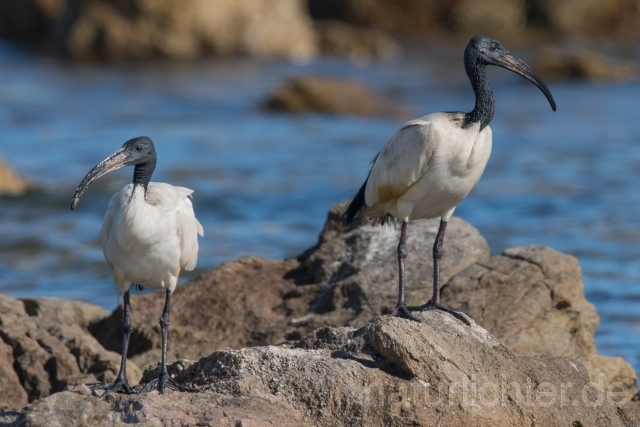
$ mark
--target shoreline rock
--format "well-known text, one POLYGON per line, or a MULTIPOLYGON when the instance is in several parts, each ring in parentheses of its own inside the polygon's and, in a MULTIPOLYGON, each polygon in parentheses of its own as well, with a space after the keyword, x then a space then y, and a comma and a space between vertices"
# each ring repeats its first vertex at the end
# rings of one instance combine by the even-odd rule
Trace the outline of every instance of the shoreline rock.
MULTIPOLYGON (((50 409, 77 400, 78 417, 94 417, 97 424, 126 419, 130 422, 211 422, 228 423, 251 419, 283 425, 334 425, 342 417, 372 426, 367 411, 395 426, 408 414, 419 424, 433 417, 449 422, 449 404, 444 411, 420 408, 366 408, 354 400, 368 382, 379 381, 393 398, 399 397, 397 387, 413 387, 424 383, 449 386, 466 378, 484 383, 495 382, 504 368, 513 382, 531 381, 579 384, 589 398, 597 398, 598 388, 615 392, 624 387, 626 394, 610 395, 614 401, 630 398, 637 389, 637 375, 623 359, 598 355, 592 336, 599 320, 594 308, 585 298, 577 259, 543 247, 513 248, 491 257, 485 240, 472 226, 457 218, 450 220, 443 262, 443 303, 468 309, 478 324, 469 329, 452 317, 436 312, 424 313, 424 324, 388 317, 395 305, 397 286, 396 258, 397 230, 362 221, 345 231, 338 220, 345 203, 333 205, 316 245, 294 259, 272 261, 251 256, 227 262, 179 287, 174 294, 172 320, 169 333, 169 360, 184 359, 172 364, 170 371, 179 379, 206 389, 203 395, 172 393, 168 395, 116 396, 107 406, 94 404, 87 387, 70 387, 78 393, 49 394, 70 385, 116 376, 120 350, 121 307, 109 314, 86 303, 40 299, 17 300, 0 295, 0 385, 25 390, 16 400, 0 401, 0 410, 16 409, 37 399, 20 415, 24 421, 64 417, 64 412, 50 409), (94 372, 97 361, 103 362, 100 373, 94 372), (167 403, 178 398, 175 407, 167 403)), ((160 337, 158 323, 163 301, 159 294, 132 295, 133 329, 128 366, 148 366, 143 377, 152 378, 159 359, 160 337)), ((407 294, 409 305, 418 305, 428 299, 431 282, 431 249, 438 221, 415 221, 408 229, 407 294)), ((569 416, 563 407, 551 411, 514 404, 515 395, 495 414, 486 408, 464 407, 458 400, 452 404, 468 423, 475 417, 499 425, 505 420, 515 425, 531 414, 539 422, 553 412, 569 416)), ((586 425, 624 425, 626 417, 636 417, 632 404, 611 413, 609 403, 595 408, 580 407, 574 414, 586 425)))
POLYGON ((398 118, 405 118, 410 116, 409 110, 392 101, 382 94, 373 91, 361 82, 355 80, 307 75, 292 78, 280 84, 263 103, 265 109, 276 112, 301 113, 317 112, 326 114, 364 116, 384 116, 398 118))
POLYGON ((591 383, 584 367, 578 359, 569 357, 523 356, 510 351, 474 322, 470 328, 443 312, 418 313, 423 321, 418 323, 385 315, 360 328, 324 327, 293 344, 217 351, 195 362, 185 363, 187 367, 176 374, 176 380, 200 388, 200 393, 181 393, 170 391, 165 394, 113 395, 104 402, 89 394, 83 385, 28 405, 14 422, 30 426, 119 425, 124 422, 139 426, 182 425, 228 425, 330 426, 351 425, 383 426, 430 425, 464 426, 475 425, 523 425, 534 420, 536 425, 579 425, 619 427, 640 421, 639 412, 632 407, 618 406, 591 383))
POLYGON ((33 187, 16 172, 10 165, 0 158, 0 195, 19 196, 25 193, 33 187))

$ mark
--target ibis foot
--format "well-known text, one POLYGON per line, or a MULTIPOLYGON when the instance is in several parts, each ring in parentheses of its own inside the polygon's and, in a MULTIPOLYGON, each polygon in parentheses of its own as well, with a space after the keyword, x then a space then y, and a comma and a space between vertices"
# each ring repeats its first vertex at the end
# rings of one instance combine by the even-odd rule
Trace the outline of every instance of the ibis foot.
POLYGON ((106 400, 107 396, 114 392, 118 393, 131 394, 137 394, 137 392, 130 387, 126 378, 122 378, 118 377, 115 382, 111 383, 97 383, 87 384, 87 387, 94 392, 97 396, 96 391, 101 390, 106 390, 101 396, 101 400, 106 400))
POLYGON ((391 314, 393 316, 402 318, 407 319, 413 321, 419 322, 419 320, 413 316, 410 312, 408 308, 405 304, 398 304, 394 310, 391 314))
POLYGON ((469 321, 461 314, 463 314, 470 318, 473 318, 467 311, 460 309, 456 308, 452 308, 443 306, 438 303, 435 303, 430 300, 425 304, 417 307, 410 307, 411 311, 419 311, 424 312, 434 310, 440 310, 448 313, 462 322, 468 326, 471 326, 469 321))
POLYGON ((179 384, 173 380, 167 372, 161 372, 158 378, 154 379, 148 383, 142 388, 141 393, 145 393, 157 389, 160 394, 164 394, 165 389, 168 388, 178 391, 183 392, 200 392, 197 388, 190 387, 179 384))

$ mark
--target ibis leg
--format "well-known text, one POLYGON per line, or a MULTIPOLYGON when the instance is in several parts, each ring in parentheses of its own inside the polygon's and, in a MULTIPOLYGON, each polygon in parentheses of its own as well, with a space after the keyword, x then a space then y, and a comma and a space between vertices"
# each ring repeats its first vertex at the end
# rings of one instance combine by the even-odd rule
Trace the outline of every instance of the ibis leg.
POLYGON ((101 399, 105 399, 108 395, 114 392, 122 392, 126 394, 135 394, 135 391, 129 386, 126 374, 126 363, 129 341, 132 330, 132 322, 130 302, 130 292, 128 291, 124 294, 123 331, 123 337, 121 359, 121 363, 119 373, 116 379, 113 383, 100 383, 88 384, 88 387, 93 390, 106 390, 101 399))
POLYGON ((414 316, 410 314, 405 302, 405 263, 408 256, 408 251, 406 245, 406 238, 407 222, 403 220, 401 227, 400 241, 397 248, 399 272, 399 279, 398 302, 392 314, 393 316, 402 317, 411 320, 418 321, 414 316))
POLYGON ((157 389, 162 395, 167 387, 180 391, 185 391, 194 392, 199 390, 178 384, 172 379, 167 370, 167 364, 166 360, 167 350, 168 330, 170 322, 170 313, 171 291, 167 290, 164 308, 160 318, 160 322, 162 337, 162 349, 160 373, 158 377, 145 385, 142 392, 146 392, 152 390, 157 384, 157 389))
POLYGON ((466 311, 459 309, 442 306, 440 303, 440 281, 441 261, 443 254, 443 245, 447 222, 443 220, 441 220, 439 228, 433 248, 433 291, 432 298, 424 305, 417 308, 421 311, 440 310, 449 313, 467 325, 470 326, 469 322, 461 313, 465 314, 466 316, 471 317, 466 311))

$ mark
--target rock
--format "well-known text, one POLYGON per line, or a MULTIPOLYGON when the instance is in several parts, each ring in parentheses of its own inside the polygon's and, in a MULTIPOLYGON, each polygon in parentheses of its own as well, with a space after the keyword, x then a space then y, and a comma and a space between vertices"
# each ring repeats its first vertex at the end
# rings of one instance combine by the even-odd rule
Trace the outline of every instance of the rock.
POLYGON ((637 390, 637 374, 628 362, 620 357, 612 357, 604 356, 593 353, 580 357, 587 370, 591 381, 597 385, 600 390, 607 390, 612 384, 617 383, 622 385, 621 389, 628 391, 627 395, 621 396, 618 398, 627 397, 631 397, 631 393, 637 390))
MULTIPOLYGON (((169 360, 186 358, 195 359, 211 353, 216 349, 229 347, 235 348, 283 341, 289 314, 294 310, 298 316, 307 311, 308 306, 299 307, 297 311, 283 300, 284 296, 296 287, 295 278, 284 277, 299 264, 295 259, 282 261, 260 259, 256 257, 245 257, 238 260, 227 262, 177 288, 172 297, 171 323, 169 329, 168 354, 169 360)), ((159 320, 165 298, 157 293, 142 295, 132 295, 131 300, 133 324, 133 331, 130 342, 130 354, 142 366, 160 361, 159 349, 161 342, 159 320)), ((122 310, 120 306, 108 317, 92 326, 91 331, 104 347, 117 352, 121 344, 122 310)))
MULTIPOLYGON (((14 369, 14 361, 12 348, 0 340, 0 412, 12 409, 19 409, 28 404, 29 401, 27 393, 21 384, 18 376, 14 369)), ((0 425, 2 425, 1 417, 0 419, 0 425)))
POLYGON ((300 76, 291 79, 278 86, 265 102, 265 106, 268 110, 295 113, 315 112, 340 115, 373 116, 383 116, 402 117, 408 115, 408 111, 388 100, 381 94, 375 93, 363 84, 352 80, 313 76, 300 76))
MULTIPOLYGON (((70 385, 100 381, 113 381, 118 373, 120 358, 119 354, 107 351, 85 330, 90 321, 106 313, 103 309, 86 303, 71 301, 60 301, 53 299, 25 299, 25 302, 0 294, 0 386, 0 409, 19 409, 26 404, 43 398, 70 385)), ((134 363, 128 363, 128 374, 129 382, 135 385, 143 375, 134 363)))
POLYGON ((54 322, 60 324, 75 324, 84 330, 88 330, 89 325, 109 315, 108 311, 99 306, 81 301, 65 300, 54 298, 22 298, 25 310, 29 316, 39 319, 45 319, 46 322, 54 322))
POLYGON ((74 59, 87 60, 95 59, 118 60, 144 59, 158 56, 177 59, 192 59, 211 54, 221 55, 240 54, 263 56, 288 56, 307 59, 317 53, 317 42, 311 21, 303 7, 302 0, 219 0, 212 2, 205 0, 187 0, 176 3, 170 0, 127 0, 114 3, 106 0, 89 0, 80 2, 72 0, 36 0, 26 3, 19 0, 2 1, 0 20, 0 36, 38 43, 65 53, 74 59))
POLYGON ((320 50, 325 54, 337 56, 345 56, 355 61, 363 61, 373 58, 379 58, 388 59, 394 57, 399 53, 400 49, 397 43, 383 32, 377 30, 353 26, 339 21, 320 21, 315 25, 319 40, 320 50))
POLYGON ((575 51, 546 48, 532 62, 533 66, 544 79, 551 80, 578 79, 595 81, 610 80, 626 80, 637 79, 640 75, 640 65, 635 62, 615 60, 601 55, 595 52, 582 50, 575 51))
POLYGON ((529 13, 534 23, 551 29, 561 34, 570 35, 633 37, 638 35, 638 28, 640 28, 640 7, 636 0, 542 0, 542 1, 528 1, 529 13))
MULTIPOLYGON (((317 328, 327 325, 341 325, 361 326, 382 313, 390 313, 395 306, 397 295, 397 248, 398 231, 392 228, 366 225, 345 233, 339 219, 345 203, 333 205, 316 247, 301 256, 301 262, 295 259, 278 261, 250 257, 228 262, 179 287, 173 297, 168 349, 169 359, 196 359, 219 349, 271 344, 301 338, 317 328)), ((408 301, 415 304, 425 302, 430 294, 431 273, 431 248, 437 229, 436 221, 416 221, 408 230, 407 295, 408 301)), ((130 344, 130 355, 142 366, 159 360, 160 332, 158 323, 164 300, 159 294, 132 295, 133 331, 130 344)), ((490 254, 486 242, 473 227, 455 217, 449 224, 442 273, 443 281, 490 254)), ((122 311, 119 307, 111 316, 89 328, 104 347, 116 351, 120 348, 122 311)))
MULTIPOLYGON (((289 297, 293 298, 315 289, 318 294, 311 304, 307 316, 291 320, 296 328, 289 336, 299 338, 324 325, 339 326, 361 326, 379 315, 390 313, 397 303, 397 248, 399 233, 393 226, 375 226, 365 222, 345 232, 340 221, 340 216, 346 205, 342 203, 332 207, 318 243, 312 252, 302 257, 301 269, 310 277, 309 291, 300 285, 289 297)), ((407 230, 407 245, 409 256, 406 263, 406 300, 409 305, 424 304, 431 296, 433 271, 432 260, 432 247, 438 229, 439 219, 413 221, 407 230)), ((488 245, 476 229, 458 218, 452 218, 448 226, 441 273, 442 282, 446 283, 452 276, 490 255, 488 245)))
POLYGON ((509 249, 499 256, 494 256, 466 269, 454 277, 442 289, 443 304, 468 310, 473 318, 510 349, 524 355, 575 356, 584 361, 592 381, 603 385, 605 390, 612 382, 622 382, 630 393, 637 391, 637 376, 629 364, 620 358, 609 358, 597 355, 594 337, 599 318, 593 305, 585 299, 580 269, 577 259, 548 248, 530 246, 509 249), (604 374, 604 379, 599 381, 599 374, 604 374))
POLYGON ((0 427, 18 427, 17 425, 17 421, 20 415, 20 412, 16 411, 7 411, 5 412, 0 412, 0 427))
POLYGON ((599 320, 594 306, 585 299, 578 260, 548 248, 530 246, 509 249, 500 256, 494 256, 478 263, 455 276, 442 290, 442 299, 445 304, 467 310, 479 324, 486 328, 501 342, 514 351, 524 355, 543 354, 555 356, 583 356, 595 352, 594 334, 599 320))
POLYGON ((455 1, 432 1, 428 2, 417 0, 399 0, 391 2, 382 0, 309 0, 309 8, 312 18, 319 20, 340 20, 356 26, 365 26, 395 33, 410 34, 422 33, 435 30, 447 26, 455 1))
POLYGON ((0 196, 3 195, 18 196, 23 194, 32 187, 12 169, 7 163, 0 159, 0 196))
POLYGON ((41 400, 30 405, 26 408, 24 416, 20 420, 25 427, 35 426, 66 427, 71 427, 94 426, 103 425, 101 422, 106 420, 110 407, 108 403, 94 397, 83 396, 75 393, 57 393, 46 399, 41 400))
POLYGON ((428 425, 464 426, 473 425, 550 425, 627 426, 640 421, 639 411, 631 406, 617 406, 610 395, 602 393, 590 383, 587 371, 578 359, 570 357, 524 356, 512 352, 475 323, 469 328, 444 312, 419 313, 422 323, 384 316, 360 328, 324 328, 292 345, 274 346, 218 351, 193 363, 176 376, 176 380, 201 388, 202 393, 150 393, 135 395, 113 395, 105 402, 82 391, 59 393, 27 407, 19 418, 30 426, 77 425, 83 422, 101 426, 145 422, 149 425, 228 425, 331 426, 348 425, 387 426, 428 425))
POLYGON ((473 0, 462 0, 455 5, 451 13, 451 19, 453 28, 458 32, 462 32, 467 33, 472 36, 477 33, 493 35, 503 35, 516 33, 522 30, 526 25, 526 0, 487 0, 480 2, 473 0))

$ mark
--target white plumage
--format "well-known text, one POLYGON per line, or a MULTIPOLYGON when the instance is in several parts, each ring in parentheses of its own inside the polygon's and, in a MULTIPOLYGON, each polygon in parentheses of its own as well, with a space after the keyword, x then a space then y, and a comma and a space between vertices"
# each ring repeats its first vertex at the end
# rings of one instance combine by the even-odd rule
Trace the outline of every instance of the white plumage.
POLYGON ((528 65, 504 49, 496 40, 479 36, 473 38, 465 50, 464 59, 466 71, 476 96, 476 105, 470 113, 452 112, 434 113, 406 123, 391 138, 377 156, 367 179, 349 205, 344 214, 344 223, 350 223, 358 216, 383 218, 383 222, 391 215, 402 222, 398 251, 399 277, 398 303, 392 314, 414 320, 409 311, 417 309, 424 311, 437 309, 447 311, 468 325, 468 320, 459 314, 460 310, 445 307, 440 304, 440 270, 446 226, 458 203, 462 201, 477 184, 487 164, 492 149, 492 132, 488 125, 495 113, 495 103, 492 91, 486 78, 485 65, 496 65, 509 69, 523 76, 540 88, 555 111, 555 102, 545 83, 528 65), (410 220, 436 218, 442 218, 433 248, 434 274, 432 298, 423 306, 411 308, 406 306, 404 289, 405 263, 408 253, 406 246, 406 235, 407 225, 410 220))
POLYGON ((366 186, 364 215, 374 217, 390 214, 403 221, 418 219, 441 217, 446 221, 450 218, 457 204, 466 197, 480 179, 490 156, 492 144, 492 132, 488 126, 481 130, 479 123, 463 130, 460 125, 463 118, 461 113, 434 113, 408 122, 397 131, 378 155, 371 170, 366 186))
POLYGON ((177 284, 181 269, 194 270, 198 256, 198 235, 203 236, 203 228, 196 218, 190 198, 192 190, 163 183, 150 182, 156 163, 156 152, 152 141, 147 137, 137 137, 128 141, 118 150, 94 167, 85 177, 79 186, 72 200, 71 209, 75 208, 87 187, 94 181, 109 172, 128 165, 135 165, 132 183, 127 185, 111 198, 102 226, 102 246, 105 258, 113 272, 115 284, 124 295, 123 314, 123 339, 120 371, 114 383, 97 383, 91 385, 92 389, 106 389, 103 398, 115 391, 131 394, 136 392, 129 386, 126 376, 126 360, 129 340, 132 329, 132 321, 130 301, 130 287, 132 283, 145 287, 165 290, 165 304, 160 320, 162 339, 161 367, 158 378, 148 383, 143 390, 151 389, 157 382, 159 392, 163 393, 167 386, 183 391, 194 390, 177 384, 169 375, 166 368, 166 360, 171 296, 177 284))
POLYGON ((190 271, 195 268, 198 255, 198 235, 203 236, 203 229, 195 216, 192 203, 189 197, 193 190, 164 183, 149 182, 145 201, 144 187, 128 184, 111 198, 102 227, 102 246, 105 258, 113 272, 116 285, 122 292, 126 292, 132 283, 155 289, 168 289, 171 293, 175 289, 181 268, 190 271))

